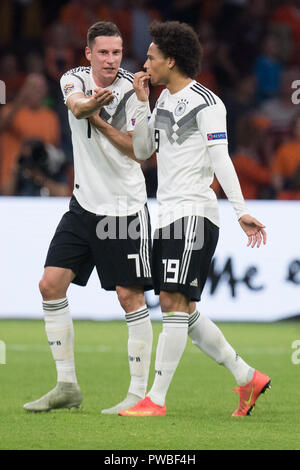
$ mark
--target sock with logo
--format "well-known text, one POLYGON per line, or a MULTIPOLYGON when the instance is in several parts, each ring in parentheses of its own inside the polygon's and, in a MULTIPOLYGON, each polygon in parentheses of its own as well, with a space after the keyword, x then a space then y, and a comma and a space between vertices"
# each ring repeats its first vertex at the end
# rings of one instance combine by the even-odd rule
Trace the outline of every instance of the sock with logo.
POLYGON ((226 340, 223 334, 217 326, 207 317, 195 310, 195 312, 189 316, 189 325, 188 334, 194 344, 202 351, 218 363, 225 366, 233 375, 240 386, 245 385, 253 378, 254 373, 254 369, 249 366, 236 352, 226 340))
POLYGON ((152 344, 153 336, 152 326, 149 315, 147 306, 145 305, 137 310, 126 314, 125 317, 128 328, 128 351, 129 365, 131 380, 128 392, 141 397, 144 398, 146 392, 151 359, 152 344))
POLYGON ((183 353, 186 345, 188 330, 188 322, 189 314, 182 312, 170 312, 168 313, 163 313, 163 328, 160 334, 157 347, 156 354, 155 371, 156 373, 153 385, 148 395, 154 403, 163 406, 165 402, 165 398, 172 379, 183 353))
POLYGON ((45 323, 45 328, 52 355, 56 365, 57 375, 57 382, 66 382, 77 383, 74 359, 74 337, 73 324, 69 309, 67 297, 62 299, 52 300, 43 302, 43 308, 45 323))

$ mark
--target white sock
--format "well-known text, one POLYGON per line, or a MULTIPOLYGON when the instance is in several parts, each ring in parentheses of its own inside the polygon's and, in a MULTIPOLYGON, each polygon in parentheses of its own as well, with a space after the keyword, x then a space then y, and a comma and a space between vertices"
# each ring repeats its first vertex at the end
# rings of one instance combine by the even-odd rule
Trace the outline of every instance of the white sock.
POLYGON ((255 370, 249 366, 236 352, 226 340, 222 332, 212 321, 196 310, 189 318, 189 328, 188 333, 193 343, 202 351, 218 363, 223 365, 230 371, 237 381, 238 385, 246 385, 252 378, 255 370))
POLYGON ((155 371, 156 373, 153 385, 148 395, 154 403, 163 406, 165 402, 165 398, 172 379, 185 348, 187 339, 188 329, 188 322, 189 314, 182 312, 171 312, 167 313, 163 313, 163 329, 159 337, 156 353, 155 371))
POLYGON ((149 315, 147 306, 145 304, 143 307, 133 312, 127 313, 125 316, 128 328, 128 355, 131 380, 128 392, 144 398, 147 388, 151 357, 153 335, 152 326, 149 315))
POLYGON ((77 383, 74 359, 74 337, 73 324, 69 309, 67 297, 62 299, 52 300, 43 302, 43 307, 46 332, 54 361, 56 362, 57 378, 57 382, 68 382, 77 383))

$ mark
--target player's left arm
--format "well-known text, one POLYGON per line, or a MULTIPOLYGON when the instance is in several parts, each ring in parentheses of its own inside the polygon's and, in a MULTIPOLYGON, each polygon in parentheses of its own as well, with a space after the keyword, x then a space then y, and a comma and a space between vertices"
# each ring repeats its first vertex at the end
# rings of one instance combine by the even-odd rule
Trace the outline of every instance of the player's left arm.
POLYGON ((121 153, 138 162, 140 161, 136 159, 133 151, 132 138, 132 133, 131 131, 127 133, 120 131, 104 121, 98 114, 95 114, 88 119, 92 125, 96 127, 121 153))
POLYGON ((239 222, 242 228, 248 237, 248 242, 247 246, 251 245, 251 247, 257 246, 258 249, 262 242, 266 245, 266 235, 265 226, 260 222, 250 215, 246 214, 240 218, 239 222))
POLYGON ((232 204, 237 214, 239 223, 246 234, 248 238, 248 246, 254 247, 255 245, 260 246, 262 242, 266 244, 266 237, 265 226, 260 222, 249 214, 243 197, 239 181, 231 159, 228 152, 227 144, 220 145, 213 145, 208 147, 208 150, 215 174, 228 199, 232 204))
POLYGON ((233 164, 228 152, 226 125, 226 110, 223 104, 216 106, 211 106, 206 108, 199 125, 201 131, 206 142, 207 148, 214 171, 217 178, 228 199, 231 203, 236 213, 241 227, 248 237, 248 246, 254 247, 256 245, 258 248, 262 242, 266 244, 266 237, 265 226, 260 222, 249 214, 242 192, 238 178, 233 164))

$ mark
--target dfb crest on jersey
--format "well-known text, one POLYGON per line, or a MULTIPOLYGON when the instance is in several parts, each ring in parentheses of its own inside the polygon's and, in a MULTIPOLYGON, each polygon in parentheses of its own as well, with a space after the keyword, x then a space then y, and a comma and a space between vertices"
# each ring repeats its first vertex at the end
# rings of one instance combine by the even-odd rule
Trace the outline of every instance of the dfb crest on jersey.
POLYGON ((119 101, 118 94, 119 96, 119 93, 115 93, 117 94, 114 94, 114 98, 113 101, 106 106, 105 105, 106 109, 111 110, 115 109, 118 105, 119 101))
POLYGON ((182 99, 178 102, 178 103, 175 109, 175 114, 176 116, 180 116, 183 115, 186 109, 186 107, 188 103, 186 100, 182 99))

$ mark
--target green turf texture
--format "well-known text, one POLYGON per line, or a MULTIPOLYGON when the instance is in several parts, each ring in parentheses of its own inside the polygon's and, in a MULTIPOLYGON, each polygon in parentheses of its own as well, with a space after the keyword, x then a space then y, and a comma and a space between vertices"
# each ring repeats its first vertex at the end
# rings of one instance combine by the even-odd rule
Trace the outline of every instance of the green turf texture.
MULTIPOLYGON (((180 364, 177 369, 167 396, 167 417, 130 418, 100 414, 101 409, 113 406, 125 397, 129 383, 129 371, 127 359, 127 327, 125 322, 108 322, 74 321, 77 377, 83 394, 83 403, 79 410, 56 410, 46 413, 29 413, 22 410, 23 403, 38 398, 56 385, 56 371, 47 342, 43 321, 15 320, 0 320, 0 339, 7 344, 6 365, 0 365, 0 450, 9 450, 202 450, 300 450, 299 389, 300 366, 292 363, 292 343, 300 337, 300 324, 296 322, 258 323, 228 323, 218 324, 230 343, 250 365, 268 374, 272 381, 272 389, 259 398, 251 417, 235 418, 231 415, 237 405, 238 396, 231 391, 236 384, 230 373, 200 352, 189 340, 180 364)), ((149 388, 153 382, 155 349, 161 326, 160 322, 153 322, 154 343, 149 382, 149 388)))

